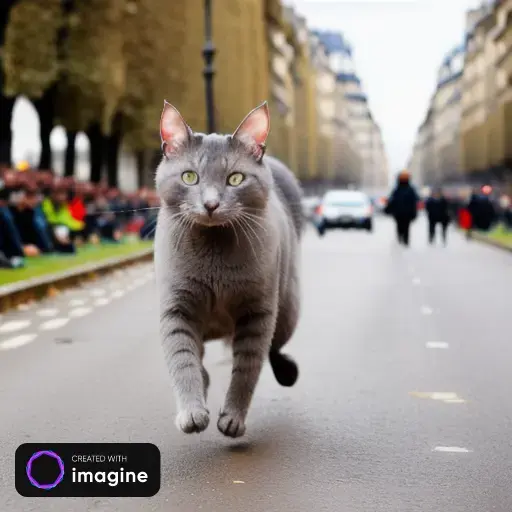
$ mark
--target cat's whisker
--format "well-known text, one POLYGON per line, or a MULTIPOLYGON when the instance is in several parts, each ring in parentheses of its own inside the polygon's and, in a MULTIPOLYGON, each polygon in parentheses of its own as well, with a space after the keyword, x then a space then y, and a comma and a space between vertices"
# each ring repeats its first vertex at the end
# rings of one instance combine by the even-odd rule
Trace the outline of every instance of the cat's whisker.
POLYGON ((181 215, 178 218, 177 230, 179 231, 178 239, 176 241, 176 247, 179 248, 182 239, 185 233, 189 219, 186 214, 187 213, 181 212, 180 211, 181 215))
POLYGON ((232 220, 228 220, 228 225, 232 228, 236 239, 237 247, 240 247, 240 243, 236 227, 232 220))
MULTIPOLYGON (((238 217, 237 220, 246 238, 249 243, 254 256, 257 260, 257 253, 254 248, 253 239, 253 238, 249 232, 244 228, 247 227, 251 228, 250 227, 247 222, 243 217, 238 217)), ((252 230, 253 232, 254 234, 254 230, 252 230)))
MULTIPOLYGON (((242 214, 240 217, 245 221, 247 226, 252 232, 259 243, 260 247, 262 245, 262 241, 260 237, 254 228, 252 224, 251 226, 251 221, 254 222, 254 220, 253 220, 248 217, 246 217, 242 214)), ((262 229, 267 230, 262 226, 256 223, 256 227, 262 229)))
POLYGON ((242 211, 240 215, 245 218, 249 221, 253 222, 255 225, 266 233, 268 232, 268 230, 263 221, 261 217, 250 214, 246 212, 242 211))
POLYGON ((239 226, 248 242, 251 248, 251 250, 255 258, 257 258, 257 255, 252 243, 252 240, 250 235, 247 231, 242 223, 240 218, 235 218, 234 221, 235 222, 237 226, 239 226))
POLYGON ((97 216, 107 214, 113 214, 115 215, 125 213, 135 213, 141 211, 154 210, 158 210, 162 207, 160 206, 156 206, 158 207, 147 207, 128 210, 115 210, 117 211, 109 210, 105 210, 96 212, 92 212, 88 215, 94 216, 97 216))

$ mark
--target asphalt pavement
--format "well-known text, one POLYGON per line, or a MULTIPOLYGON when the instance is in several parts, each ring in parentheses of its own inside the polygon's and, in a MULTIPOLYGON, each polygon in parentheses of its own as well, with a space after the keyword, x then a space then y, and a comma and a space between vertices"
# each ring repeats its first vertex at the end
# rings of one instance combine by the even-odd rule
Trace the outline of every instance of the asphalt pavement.
POLYGON ((78 512, 107 511, 224 512, 325 511, 344 512, 511 512, 512 504, 512 258, 509 253, 466 240, 452 230, 448 246, 427 246, 424 220, 415 222, 410 249, 396 245, 393 226, 387 219, 377 219, 374 232, 329 232, 321 239, 309 228, 302 249, 303 311, 298 331, 286 349, 299 363, 301 374, 294 388, 281 388, 266 364, 248 417, 246 437, 236 440, 226 439, 216 430, 216 420, 230 376, 230 357, 218 342, 207 346, 206 362, 211 378, 209 405, 213 420, 205 433, 187 436, 174 427, 175 408, 159 341, 154 280, 151 264, 141 265, 0 317, 0 512, 78 512), (160 492, 152 498, 21 498, 14 488, 14 452, 24 442, 152 442, 162 453, 162 483, 160 492))

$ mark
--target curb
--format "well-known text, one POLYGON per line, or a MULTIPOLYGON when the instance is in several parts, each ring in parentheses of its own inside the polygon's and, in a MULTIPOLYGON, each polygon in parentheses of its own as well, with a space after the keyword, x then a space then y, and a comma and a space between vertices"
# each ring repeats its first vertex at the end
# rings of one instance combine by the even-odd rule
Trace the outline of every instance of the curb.
POLYGON ((115 270, 153 259, 153 247, 127 256, 110 258, 102 261, 85 265, 62 272, 55 273, 2 286, 0 286, 0 313, 29 301, 39 300, 45 297, 54 295, 64 289, 74 287, 85 281, 93 280, 102 275, 108 274, 115 270))
POLYGON ((507 251, 512 253, 512 246, 507 245, 492 239, 484 235, 482 235, 478 233, 473 233, 471 237, 473 239, 484 244, 489 245, 502 250, 507 251))

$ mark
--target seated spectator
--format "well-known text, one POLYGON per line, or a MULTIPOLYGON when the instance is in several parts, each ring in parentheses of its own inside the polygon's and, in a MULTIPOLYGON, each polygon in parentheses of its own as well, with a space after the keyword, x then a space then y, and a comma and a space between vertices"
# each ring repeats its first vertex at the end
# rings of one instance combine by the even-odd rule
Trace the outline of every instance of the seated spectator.
POLYGON ((11 215, 21 239, 24 249, 24 253, 28 256, 38 256, 41 252, 46 253, 53 251, 53 245, 48 234, 48 226, 44 217, 39 207, 41 201, 39 193, 32 188, 27 188, 17 203, 10 206, 11 215))
POLYGON ((18 268, 24 266, 24 258, 25 254, 22 241, 12 216, 9 206, 12 204, 11 199, 15 191, 16 187, 14 175, 6 171, 3 177, 0 181, 0 268, 18 268))
POLYGON ((96 199, 95 204, 96 223, 99 235, 102 239, 111 242, 119 242, 121 239, 123 234, 115 213, 111 211, 109 203, 105 197, 101 196, 96 199))
POLYGON ((157 219, 160 203, 158 196, 156 194, 152 196, 148 195, 147 217, 145 217, 145 221, 142 227, 141 227, 139 235, 142 240, 153 240, 155 235, 157 219))
POLYGON ((67 191, 58 185, 52 192, 50 197, 47 197, 43 200, 42 207, 43 212, 50 227, 50 231, 55 249, 59 252, 74 253, 76 250, 73 242, 78 236, 82 236, 85 226, 84 222, 74 219, 71 214, 67 200, 67 191))

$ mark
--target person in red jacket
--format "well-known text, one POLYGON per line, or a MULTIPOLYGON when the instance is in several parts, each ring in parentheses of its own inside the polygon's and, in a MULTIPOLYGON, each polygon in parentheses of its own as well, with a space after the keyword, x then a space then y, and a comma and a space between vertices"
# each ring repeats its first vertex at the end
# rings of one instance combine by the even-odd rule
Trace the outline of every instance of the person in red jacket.
POLYGON ((87 212, 84 201, 83 186, 82 184, 77 183, 69 186, 69 191, 68 198, 69 196, 68 207, 72 218, 83 223, 84 223, 84 229, 77 236, 85 241, 89 238, 90 233, 88 231, 85 221, 86 214, 87 212))

